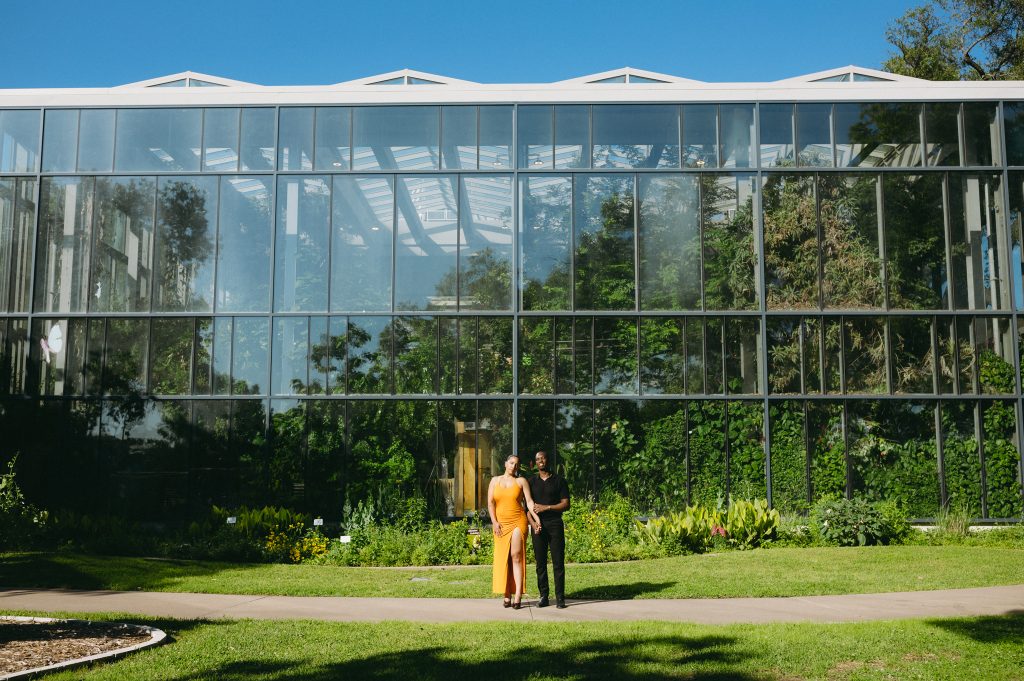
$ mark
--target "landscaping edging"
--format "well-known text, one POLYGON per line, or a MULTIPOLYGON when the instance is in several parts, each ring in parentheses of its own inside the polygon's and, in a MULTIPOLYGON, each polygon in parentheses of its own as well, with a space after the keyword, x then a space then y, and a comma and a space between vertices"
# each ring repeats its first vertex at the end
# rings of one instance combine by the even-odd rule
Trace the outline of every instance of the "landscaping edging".
MULTIPOLYGON (((114 623, 104 622, 105 625, 117 624, 134 629, 138 634, 150 634, 150 640, 123 648, 117 649, 44 666, 15 672, 0 676, 0 681, 8 681, 16 679, 27 679, 53 672, 66 670, 102 661, 109 661, 151 647, 167 642, 169 636, 163 631, 149 626, 123 623, 114 623)), ((35 623, 43 624, 56 622, 85 625, 93 625, 92 621, 72 619, 0 615, 0 622, 35 623)))

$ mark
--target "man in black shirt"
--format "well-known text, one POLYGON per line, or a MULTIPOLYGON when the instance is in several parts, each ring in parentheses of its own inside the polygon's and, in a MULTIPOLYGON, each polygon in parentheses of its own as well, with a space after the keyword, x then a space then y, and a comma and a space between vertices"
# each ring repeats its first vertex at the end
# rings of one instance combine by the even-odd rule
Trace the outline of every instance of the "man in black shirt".
POLYGON ((549 470, 547 454, 543 451, 539 451, 534 455, 538 473, 529 479, 531 495, 535 503, 535 510, 540 520, 540 525, 533 527, 533 544, 536 562, 538 589, 540 596, 538 607, 545 607, 549 605, 549 589, 547 569, 548 550, 550 549, 555 585, 556 607, 560 609, 565 608, 565 572, 564 565, 565 543, 564 525, 562 519, 562 513, 570 508, 569 489, 563 477, 549 470))

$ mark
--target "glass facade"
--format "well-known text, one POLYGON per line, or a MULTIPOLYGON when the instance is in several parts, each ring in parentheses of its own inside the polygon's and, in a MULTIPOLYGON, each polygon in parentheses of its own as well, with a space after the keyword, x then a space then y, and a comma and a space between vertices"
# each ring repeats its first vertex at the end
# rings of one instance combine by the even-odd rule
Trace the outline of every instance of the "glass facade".
POLYGON ((932 518, 945 504, 963 503, 977 519, 1021 518, 1024 506, 1021 488, 1021 346, 1024 341, 1024 102, 754 102, 511 104, 0 109, 0 429, 9 451, 23 451, 24 485, 40 503, 174 522, 206 513, 211 506, 283 504, 331 519, 389 484, 388 471, 401 464, 438 517, 462 516, 485 507, 486 482, 506 453, 548 450, 578 496, 620 492, 651 513, 726 497, 767 497, 783 512, 805 512, 816 499, 831 494, 902 500, 913 517, 932 518))

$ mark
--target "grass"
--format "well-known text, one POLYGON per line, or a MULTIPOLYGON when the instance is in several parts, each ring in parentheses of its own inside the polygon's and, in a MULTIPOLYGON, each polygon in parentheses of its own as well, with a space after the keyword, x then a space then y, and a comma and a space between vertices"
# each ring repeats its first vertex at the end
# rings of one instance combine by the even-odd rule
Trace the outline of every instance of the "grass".
MULTIPOLYGON (((692 598, 791 596, 909 591, 1015 584, 1024 582, 1024 549, 968 546, 895 546, 854 548, 781 548, 753 551, 737 551, 622 563, 572 565, 567 568, 567 595, 571 598, 692 598)), ((312 565, 236 564, 67 554, 21 553, 0 555, 0 588, 50 588, 134 590, 262 595, 406 597, 490 597, 490 568, 486 566, 443 568, 354 568, 312 565)), ((528 569, 527 592, 536 593, 534 570, 528 569)))
MULTIPOLYGON (((364 679, 422 679, 428 681, 532 679, 615 679, 619 681, 653 681, 659 679, 739 680, 856 679, 952 679, 1021 680, 1024 676, 1024 612, 1007 616, 841 624, 697 625, 652 622, 636 623, 553 623, 419 624, 395 622, 375 624, 298 621, 210 621, 146 620, 172 635, 174 642, 110 664, 47 677, 53 681, 147 679, 178 681, 217 679, 221 681, 364 679)), ((139 621, 137 617, 91 614, 89 618, 139 621)))

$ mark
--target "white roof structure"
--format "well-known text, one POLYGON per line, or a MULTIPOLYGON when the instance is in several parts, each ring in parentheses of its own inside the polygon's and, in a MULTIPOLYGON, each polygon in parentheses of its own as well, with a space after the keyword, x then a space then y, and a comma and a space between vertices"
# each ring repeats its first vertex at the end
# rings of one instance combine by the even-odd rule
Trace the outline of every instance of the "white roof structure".
POLYGON ((771 82, 711 83, 627 67, 550 83, 510 84, 478 83, 409 69, 405 69, 327 85, 309 86, 267 86, 189 71, 108 88, 30 89, 0 90, 0 107, 165 106, 243 105, 292 105, 446 103, 611 103, 797 101, 935 101, 1024 99, 1024 81, 928 81, 851 65, 771 82))
POLYGON ((555 85, 588 85, 599 84, 603 85, 620 84, 662 84, 683 83, 696 84, 700 81, 627 67, 556 82, 555 85))
POLYGON ((929 83, 930 81, 852 65, 841 67, 780 80, 778 83, 817 83, 840 82, 863 82, 886 83, 892 82, 915 83, 929 83))
POLYGON ((461 80, 439 75, 407 69, 400 70, 344 82, 329 87, 373 86, 388 85, 425 85, 468 86, 481 85, 471 81, 461 80))
POLYGON ((183 72, 118 86, 113 89, 130 89, 158 87, 259 87, 254 84, 191 71, 183 72))

